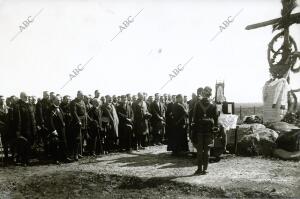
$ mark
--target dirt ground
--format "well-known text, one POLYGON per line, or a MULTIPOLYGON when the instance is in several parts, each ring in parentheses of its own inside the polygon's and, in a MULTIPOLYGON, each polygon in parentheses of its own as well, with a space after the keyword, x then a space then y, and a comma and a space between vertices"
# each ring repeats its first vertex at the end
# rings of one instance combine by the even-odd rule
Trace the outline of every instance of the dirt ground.
POLYGON ((196 169, 195 158, 191 157, 172 157, 164 145, 159 147, 151 147, 139 152, 112 154, 95 158, 84 158, 77 162, 66 164, 56 165, 52 164, 48 165, 38 165, 26 167, 16 166, 0 167, 0 198, 206 198, 210 197, 219 198, 285 198, 289 197, 300 198, 300 162, 285 161, 260 157, 238 157, 231 155, 227 155, 219 162, 209 164, 209 174, 202 176, 192 176, 196 169))

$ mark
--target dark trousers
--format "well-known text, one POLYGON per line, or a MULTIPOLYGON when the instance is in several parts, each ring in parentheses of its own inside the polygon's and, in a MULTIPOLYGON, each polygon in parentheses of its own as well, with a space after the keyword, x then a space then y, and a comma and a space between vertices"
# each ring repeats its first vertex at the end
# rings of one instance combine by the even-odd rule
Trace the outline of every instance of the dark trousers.
POLYGON ((47 158, 49 154, 49 152, 48 148, 49 150, 48 141, 49 143, 48 139, 49 131, 45 128, 43 128, 39 130, 38 133, 37 140, 38 138, 38 143, 42 142, 43 144, 44 154, 44 158, 47 158))
POLYGON ((87 143, 88 153, 89 151, 90 155, 92 155, 96 153, 96 148, 99 137, 99 129, 97 128, 91 128, 91 130, 90 128, 88 132, 89 134, 89 140, 88 138, 87 143))
POLYGON ((17 138, 16 143, 17 160, 19 162, 27 164, 29 163, 29 159, 31 147, 29 142, 27 141, 29 140, 23 137, 19 137, 21 138, 17 138))
POLYGON ((65 129, 64 129, 60 131, 58 131, 59 152, 59 156, 57 157, 61 160, 65 160, 67 158, 68 150, 67 140, 66 138, 65 129))
POLYGON ((105 150, 109 152, 113 152, 117 150, 118 148, 118 139, 115 134, 114 129, 109 127, 109 128, 105 129, 108 131, 106 131, 105 140, 105 150))
POLYGON ((58 135, 57 136, 53 135, 51 135, 48 137, 49 143, 49 152, 54 161, 64 161, 67 157, 67 144, 66 140, 65 129, 59 129, 61 130, 57 130, 58 135))
POLYGON ((4 127, 3 130, 0 126, 0 135, 1 141, 0 139, 3 149, 4 153, 4 157, 7 158, 8 158, 9 145, 7 133, 6 134, 4 127))
MULTIPOLYGON (((104 154, 105 148, 104 150, 105 146, 104 148, 105 143, 104 141, 104 137, 100 135, 98 135, 96 139, 96 153, 97 155, 102 154, 104 154)), ((103 133, 102 131, 101 133, 103 133)))
POLYGON ((197 161, 198 169, 202 171, 205 170, 207 170, 208 166, 209 154, 209 146, 207 145, 211 144, 212 140, 212 138, 211 134, 203 133, 197 133, 195 136, 195 143, 193 143, 195 147, 197 150, 197 161))
POLYGON ((162 134, 163 127, 160 122, 160 121, 156 122, 153 122, 152 126, 153 128, 152 127, 152 132, 153 140, 152 140, 154 144, 157 144, 162 142, 162 137, 163 139, 162 134))
POLYGON ((72 144, 72 129, 70 125, 66 125, 65 137, 66 137, 67 154, 70 155, 72 151, 71 150, 72 146, 71 148, 72 144))
POLYGON ((81 127, 78 125, 74 125, 72 129, 73 129, 72 135, 71 138, 71 144, 70 149, 71 147, 71 153, 74 157, 78 157, 79 153, 80 155, 81 149, 82 138, 81 131, 81 127))
POLYGON ((143 146, 143 147, 147 146, 148 142, 148 140, 146 140, 150 137, 146 134, 143 134, 138 132, 138 133, 136 132, 133 137, 132 141, 132 145, 134 149, 138 148, 143 146))
POLYGON ((122 128, 119 129, 120 147, 122 149, 130 150, 132 147, 132 138, 133 140, 132 128, 129 127, 124 124, 120 124, 120 127, 122 128))

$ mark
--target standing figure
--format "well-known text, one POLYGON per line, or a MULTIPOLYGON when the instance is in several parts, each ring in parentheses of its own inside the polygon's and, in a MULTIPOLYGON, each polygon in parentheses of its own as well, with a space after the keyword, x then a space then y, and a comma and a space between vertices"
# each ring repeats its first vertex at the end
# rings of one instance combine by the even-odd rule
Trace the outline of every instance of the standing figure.
POLYGON ((209 146, 213 140, 213 132, 218 130, 218 119, 217 110, 216 106, 211 103, 209 99, 212 93, 212 89, 210 87, 206 87, 203 89, 202 96, 203 98, 198 102, 196 104, 193 111, 192 125, 193 131, 192 140, 194 145, 197 150, 197 158, 198 168, 194 175, 201 175, 207 173, 209 154, 209 146))
POLYGON ((132 150, 133 129, 133 112, 131 106, 126 100, 126 96, 124 95, 121 96, 121 101, 117 107, 116 109, 119 119, 120 123, 119 124, 119 132, 120 144, 120 148, 121 150, 125 149, 126 151, 131 152, 132 150))
POLYGON ((4 156, 5 160, 8 160, 9 140, 8 133, 8 127, 7 129, 8 121, 8 108, 5 104, 5 100, 3 96, 0 96, 0 134, 1 142, 3 146, 4 152, 4 156))
POLYGON ((31 109, 28 103, 28 98, 25 92, 21 92, 20 96, 20 100, 16 104, 14 116, 15 122, 17 125, 16 133, 17 137, 16 144, 16 150, 18 155, 18 159, 25 167, 29 162, 29 157, 32 145, 33 145, 34 141, 34 137, 35 131, 34 126, 35 120, 34 115, 31 111, 31 109))
POLYGON ((92 99, 96 99, 99 103, 99 106, 103 105, 102 104, 102 102, 100 96, 100 91, 99 90, 95 90, 94 93, 94 98, 92 99))
POLYGON ((119 134, 118 129, 119 121, 117 113, 115 107, 112 103, 112 99, 111 96, 107 95, 106 96, 106 102, 102 107, 102 119, 104 122, 104 126, 106 134, 106 140, 105 138, 106 146, 106 150, 111 151, 109 152, 116 151, 118 147, 118 142, 119 134))
POLYGON ((50 132, 49 136, 50 146, 50 151, 53 159, 56 161, 70 162, 70 160, 67 156, 67 142, 65 132, 65 128, 66 126, 64 120, 64 115, 61 108, 59 107, 60 103, 60 100, 56 95, 53 99, 52 104, 50 110, 50 132))
POLYGON ((75 161, 78 161, 78 158, 82 157, 82 131, 86 129, 87 127, 87 114, 85 104, 83 100, 83 95, 82 91, 78 91, 77 94, 77 98, 76 98, 71 102, 70 107, 71 114, 72 118, 71 122, 72 130, 72 142, 71 146, 72 150, 71 151, 75 161))
POLYGON ((174 120, 173 107, 175 103, 176 99, 176 96, 174 95, 172 95, 172 98, 169 94, 169 102, 168 102, 165 116, 166 118, 166 136, 168 145, 167 147, 167 151, 171 151, 171 147, 172 143, 170 143, 170 137, 172 133, 174 130, 174 120))
POLYGON ((50 107, 51 105, 50 100, 50 96, 48 92, 49 91, 44 91, 43 94, 43 99, 39 101, 38 102, 36 106, 36 111, 37 131, 37 141, 38 145, 41 141, 42 142, 44 149, 44 158, 47 158, 48 154, 47 138, 50 132, 49 133, 50 123, 50 107))
POLYGON ((68 156, 70 156, 71 152, 71 147, 70 147, 72 143, 72 135, 71 122, 72 118, 70 109, 70 105, 71 99, 70 101, 70 96, 66 95, 65 97, 64 95, 62 102, 60 103, 60 107, 62 111, 64 119, 65 125, 65 131, 67 144, 67 148, 68 156))
POLYGON ((147 106, 142 93, 138 93, 138 99, 134 102, 133 102, 132 106, 134 118, 134 132, 136 140, 135 141, 136 146, 137 150, 142 149, 144 149, 144 147, 146 143, 146 137, 148 133, 149 135, 148 123, 148 119, 152 118, 151 117, 151 115, 148 111, 147 106))
POLYGON ((171 152, 172 150, 173 155, 179 155, 180 152, 184 152, 188 151, 187 129, 188 122, 187 124, 188 113, 186 109, 183 104, 183 98, 181 94, 180 94, 176 96, 176 102, 173 106, 173 111, 172 109, 173 114, 173 118, 174 124, 173 131, 170 135, 169 137, 169 141, 170 145, 169 145, 171 152))
POLYGON ((160 101, 160 96, 157 92, 155 95, 155 100, 150 105, 150 112, 152 115, 150 122, 151 121, 152 130, 153 138, 154 145, 161 145, 162 143, 162 139, 163 129, 165 125, 165 115, 164 106, 160 101))
MULTIPOLYGON (((7 98, 6 103, 8 109, 7 112, 7 134, 5 138, 7 139, 7 143, 9 147, 12 157, 13 162, 15 162, 15 144, 17 136, 16 135, 16 131, 17 125, 15 119, 14 120, 15 105, 17 101, 15 96, 10 96, 12 97, 7 98)), ((8 152, 4 147, 5 157, 8 157, 8 152)), ((4 145, 5 148, 5 142, 4 144, 2 140, 2 144, 4 145)))
POLYGON ((100 101, 95 98, 92 101, 92 107, 88 112, 90 120, 90 128, 89 132, 90 138, 88 144, 88 150, 90 154, 90 155, 95 156, 96 154, 96 150, 97 142, 99 145, 99 149, 100 153, 103 153, 103 141, 104 137, 102 134, 101 136, 102 130, 101 111, 99 107, 100 103, 99 104, 100 101))

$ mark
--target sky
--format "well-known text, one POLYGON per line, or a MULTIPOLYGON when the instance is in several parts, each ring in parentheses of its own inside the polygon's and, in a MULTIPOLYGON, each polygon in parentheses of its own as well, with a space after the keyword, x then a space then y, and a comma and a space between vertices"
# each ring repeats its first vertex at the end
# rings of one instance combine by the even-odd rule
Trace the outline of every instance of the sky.
MULTIPOLYGON (((264 84, 270 77, 268 70, 267 51, 268 44, 277 32, 272 33, 272 26, 251 30, 244 30, 247 25, 275 18, 280 17, 281 0, 121 0, 0 0, 0 67, 1 71, 0 86, 0 94, 5 96, 16 95, 23 91, 30 95, 41 97, 44 90, 75 96, 78 89, 87 94, 93 94, 95 89, 100 89, 101 95, 146 92, 150 95, 157 93, 184 94, 190 96, 199 87, 209 86, 214 89, 216 81, 225 81, 225 96, 228 101, 239 102, 262 102, 262 88, 264 84), (220 27, 228 18, 232 21, 220 33, 220 27), (182 68, 176 76, 172 71, 178 67, 182 68), (31 21, 27 27, 21 24, 28 19, 31 21), (76 75, 72 72, 75 68, 81 69, 76 75), (132 23, 128 22, 127 27, 122 24, 129 19, 132 23), (20 26, 24 27, 20 33, 20 26), (171 81, 170 74, 174 75, 171 81)), ((300 24, 290 27, 290 32, 300 48, 300 24)), ((291 75, 291 87, 295 89, 300 88, 300 73, 291 75)), ((293 12, 300 12, 299 5, 293 12)), ((300 6, 300 0, 296 1, 300 6)))

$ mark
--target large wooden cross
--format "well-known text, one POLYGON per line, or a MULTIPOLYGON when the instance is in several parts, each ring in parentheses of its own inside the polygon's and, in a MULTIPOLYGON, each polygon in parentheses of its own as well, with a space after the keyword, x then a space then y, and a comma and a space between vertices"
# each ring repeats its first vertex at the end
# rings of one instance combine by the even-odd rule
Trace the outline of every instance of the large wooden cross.
POLYGON ((274 30, 283 30, 282 32, 275 36, 269 45, 268 54, 269 63, 270 67, 270 71, 273 76, 279 76, 285 74, 290 68, 294 72, 300 72, 296 70, 292 67, 296 62, 297 58, 299 58, 299 52, 297 52, 297 47, 295 42, 289 33, 289 27, 294 24, 300 23, 300 13, 291 14, 292 11, 296 6, 295 0, 281 0, 283 8, 281 13, 282 17, 273 19, 266 21, 246 26, 246 30, 250 30, 267 26, 272 25, 274 30), (283 41, 281 47, 276 50, 272 47, 279 37, 283 37, 283 41), (273 68, 276 68, 276 72, 274 72, 273 68), (278 61, 278 56, 280 58, 278 61))

